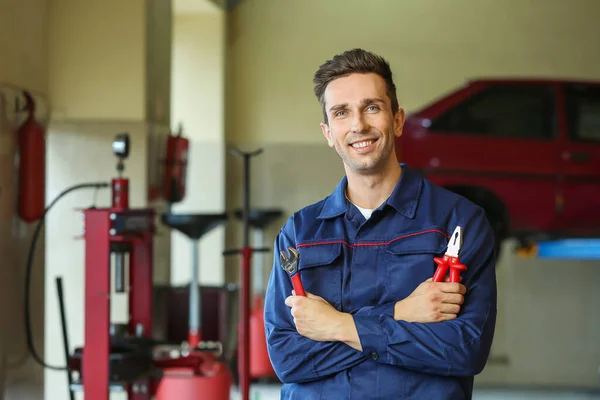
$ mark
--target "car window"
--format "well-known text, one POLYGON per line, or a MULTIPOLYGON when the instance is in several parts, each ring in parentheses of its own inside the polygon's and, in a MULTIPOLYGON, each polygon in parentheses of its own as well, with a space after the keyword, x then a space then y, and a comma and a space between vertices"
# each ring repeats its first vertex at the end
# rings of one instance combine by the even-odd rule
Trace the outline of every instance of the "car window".
POLYGON ((571 84, 566 86, 567 114, 569 133, 572 139, 578 141, 596 141, 600 142, 600 86, 571 84))
POLYGON ((433 120, 429 130, 438 132, 513 138, 538 139, 549 139, 554 138, 556 130, 555 103, 554 91, 549 85, 503 84, 485 88, 433 120))

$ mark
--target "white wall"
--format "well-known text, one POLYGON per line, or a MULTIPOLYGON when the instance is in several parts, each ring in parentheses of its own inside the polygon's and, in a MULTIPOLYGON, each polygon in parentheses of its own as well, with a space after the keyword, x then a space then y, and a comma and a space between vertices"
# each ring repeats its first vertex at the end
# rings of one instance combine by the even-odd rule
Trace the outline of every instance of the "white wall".
MULTIPOLYGON (((221 213, 225 211, 225 137, 224 124, 225 14, 214 7, 214 11, 175 16, 174 27, 172 80, 172 98, 171 121, 175 130, 180 122, 184 130, 184 135, 190 139, 190 149, 188 165, 186 198, 172 208, 174 213, 221 213)), ((220 285, 224 283, 224 262, 222 254, 224 247, 224 224, 207 234, 199 241, 200 265, 199 282, 204 285, 220 285)), ((172 235, 171 280, 172 285, 182 285, 190 283, 191 245, 188 238, 175 230, 172 235)))
POLYGON ((125 2, 118 0, 101 1, 58 0, 53 2, 50 11, 49 74, 54 118, 59 120, 74 119, 142 120, 145 116, 146 107, 145 94, 146 75, 145 18, 145 0, 130 0, 125 2))

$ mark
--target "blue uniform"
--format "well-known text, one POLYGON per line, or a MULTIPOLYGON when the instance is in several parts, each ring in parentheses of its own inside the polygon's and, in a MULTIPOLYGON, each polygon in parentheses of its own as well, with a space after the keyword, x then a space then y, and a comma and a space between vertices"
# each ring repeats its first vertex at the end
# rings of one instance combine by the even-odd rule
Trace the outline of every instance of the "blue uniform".
POLYGON ((270 359, 283 384, 281 399, 373 399, 458 400, 471 398, 474 376, 482 371, 488 357, 495 329, 497 298, 493 233, 482 209, 464 198, 431 183, 402 163, 403 171, 400 180, 388 200, 377 209, 368 220, 345 198, 346 176, 328 197, 293 214, 281 229, 274 243, 275 262, 269 279, 265 302, 265 328, 270 359), (432 259, 445 253, 450 235, 459 224, 463 229, 463 246, 460 253, 461 261, 469 269, 461 273, 467 292, 458 318, 450 321, 431 323, 412 323, 393 319, 395 303, 409 296, 418 285, 432 277, 437 266, 432 259), (299 271, 305 290, 324 298, 338 310, 353 315, 363 351, 359 352, 342 342, 318 342, 301 336, 296 329, 285 298, 291 295, 292 285, 288 275, 280 266, 278 254, 288 246, 295 246, 300 254, 299 271))

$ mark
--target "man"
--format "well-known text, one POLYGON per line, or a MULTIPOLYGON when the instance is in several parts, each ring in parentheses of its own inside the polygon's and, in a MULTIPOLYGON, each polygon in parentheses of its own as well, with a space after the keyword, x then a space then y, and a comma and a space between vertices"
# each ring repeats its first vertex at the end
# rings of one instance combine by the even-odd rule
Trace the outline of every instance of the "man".
POLYGON ((367 51, 355 49, 336 56, 321 66, 314 76, 315 93, 322 107, 324 119, 321 127, 328 144, 341 156, 346 174, 330 196, 293 214, 281 229, 275 241, 275 260, 268 284, 265 303, 265 326, 270 358, 277 374, 283 383, 281 397, 285 399, 453 399, 471 399, 474 376, 484 368, 492 343, 496 317, 496 291, 494 237, 483 210, 467 200, 427 181, 396 159, 394 140, 402 133, 405 113, 398 105, 390 67, 384 59, 367 51), (452 233, 457 226, 462 226, 464 242, 460 253, 461 261, 468 269, 462 272, 462 283, 430 281, 437 267, 433 258, 444 253, 452 233), (279 255, 289 245, 300 252, 298 269, 307 297, 293 295, 290 278, 280 265, 279 255))

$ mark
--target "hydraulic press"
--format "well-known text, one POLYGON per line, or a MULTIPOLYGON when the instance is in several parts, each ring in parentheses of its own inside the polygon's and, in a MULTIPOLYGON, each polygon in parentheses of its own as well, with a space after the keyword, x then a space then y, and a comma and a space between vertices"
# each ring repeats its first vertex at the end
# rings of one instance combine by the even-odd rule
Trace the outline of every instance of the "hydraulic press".
POLYGON ((72 385, 82 388, 86 400, 108 400, 110 390, 127 391, 129 400, 189 400, 203 397, 213 400, 224 400, 230 398, 231 374, 222 360, 222 343, 202 341, 199 323, 198 260, 198 241, 206 233, 226 221, 226 214, 163 215, 163 222, 171 228, 179 230, 190 238, 193 252, 192 278, 190 285, 190 320, 188 341, 180 344, 160 342, 152 338, 153 292, 153 242, 155 213, 153 209, 129 209, 128 179, 122 177, 124 166, 123 162, 129 153, 129 136, 122 133, 113 143, 113 150, 119 160, 117 166, 119 177, 112 180, 112 206, 103 210, 94 208, 84 210, 85 230, 85 340, 83 348, 76 349, 70 361, 70 371, 80 371, 80 383, 72 385), (111 324, 110 306, 112 281, 116 292, 127 293, 129 300, 128 320, 126 324, 111 324))
POLYGON ((118 158, 117 169, 120 175, 112 180, 112 205, 108 208, 91 208, 83 210, 85 233, 85 327, 83 348, 76 349, 71 361, 71 369, 80 370, 80 385, 86 400, 108 400, 110 390, 128 391, 128 400, 149 400, 152 395, 152 350, 153 342, 150 338, 152 330, 153 248, 154 222, 154 210, 149 208, 129 209, 129 180, 123 176, 124 161, 129 155, 129 134, 119 134, 113 143, 113 151, 118 158), (129 309, 127 324, 111 324, 111 280, 114 281, 115 292, 127 292, 129 309))

